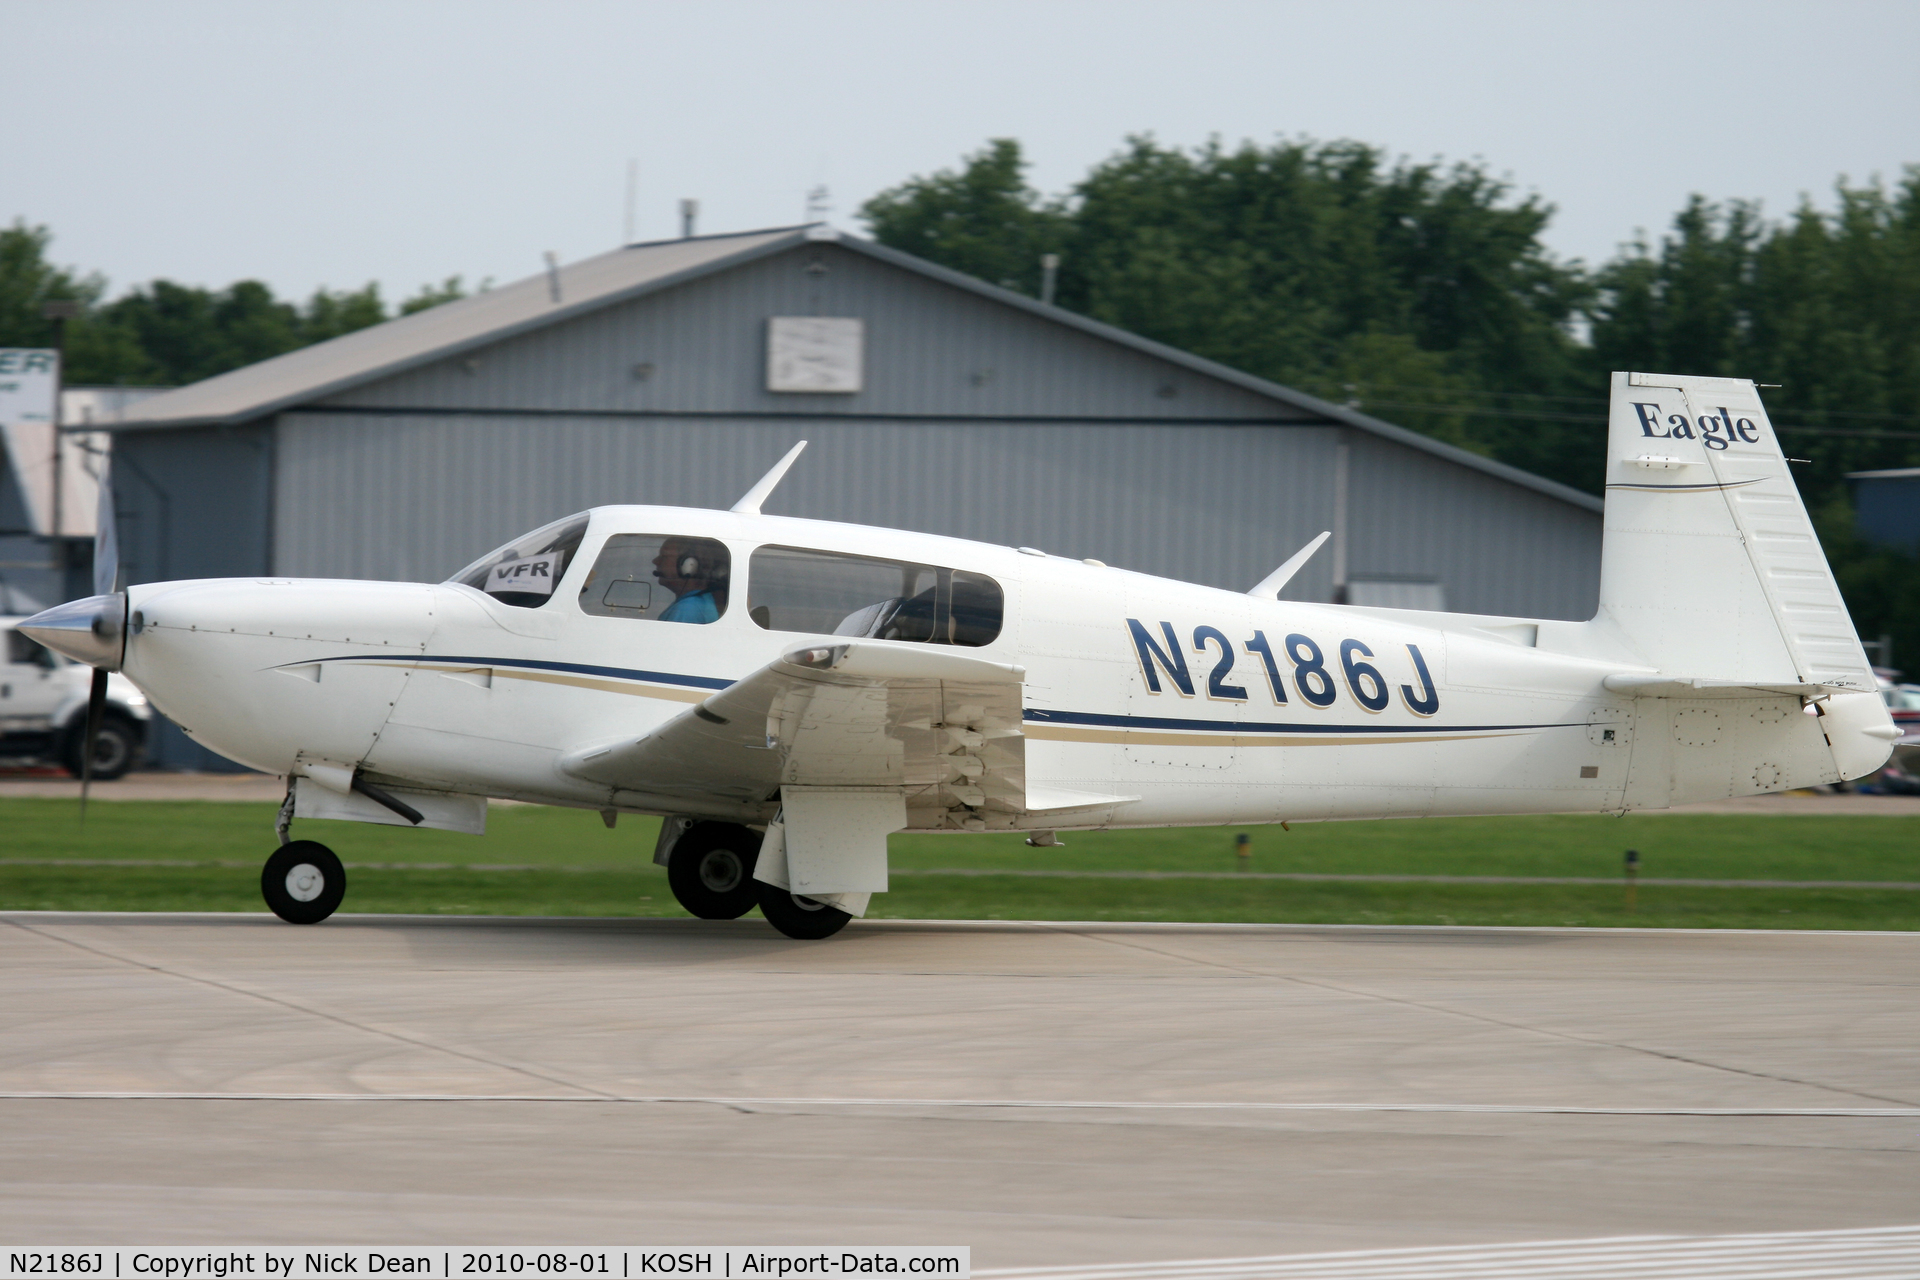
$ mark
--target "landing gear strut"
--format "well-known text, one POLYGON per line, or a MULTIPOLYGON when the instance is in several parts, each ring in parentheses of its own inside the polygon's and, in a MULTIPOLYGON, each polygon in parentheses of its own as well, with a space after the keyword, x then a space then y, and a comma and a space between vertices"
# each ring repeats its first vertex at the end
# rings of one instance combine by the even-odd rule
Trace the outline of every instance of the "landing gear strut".
POLYGON ((762 839, 761 834, 741 825, 701 821, 690 828, 674 843, 668 861, 668 881, 675 898, 693 915, 705 919, 736 919, 756 905, 755 881, 751 879, 762 839))
POLYGON ((316 924, 334 913, 344 897, 346 882, 342 864, 329 848, 315 841, 300 840, 284 844, 268 858, 262 872, 262 893, 269 908, 283 920, 298 924, 316 924))

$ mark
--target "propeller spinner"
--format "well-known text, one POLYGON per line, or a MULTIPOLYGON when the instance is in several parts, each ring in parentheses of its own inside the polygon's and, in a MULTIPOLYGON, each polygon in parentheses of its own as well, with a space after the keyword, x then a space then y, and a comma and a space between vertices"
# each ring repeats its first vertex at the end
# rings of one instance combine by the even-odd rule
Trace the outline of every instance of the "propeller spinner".
POLYGON ((99 507, 95 533, 94 576, 96 595, 50 608, 22 622, 16 629, 43 645, 93 668, 81 755, 82 763, 81 817, 83 822, 107 699, 109 674, 121 668, 125 652, 129 597, 117 589, 119 564, 110 464, 103 464, 99 479, 99 507))

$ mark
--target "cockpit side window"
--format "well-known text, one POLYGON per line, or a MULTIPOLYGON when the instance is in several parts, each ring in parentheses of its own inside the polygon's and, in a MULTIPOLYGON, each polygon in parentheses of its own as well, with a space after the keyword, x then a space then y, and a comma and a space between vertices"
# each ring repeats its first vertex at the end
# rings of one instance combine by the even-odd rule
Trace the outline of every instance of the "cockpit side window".
POLYGON ((579 601, 582 611, 591 615, 668 622, 704 624, 716 621, 727 612, 731 566, 729 549, 716 539, 683 535, 617 534, 609 537, 580 590, 579 601))
POLYGON ((936 566, 789 547, 767 546, 754 551, 749 564, 749 616, 762 629, 978 647, 992 642, 1000 632, 1005 601, 998 583, 983 575, 936 566))
POLYGON ((582 514, 551 523, 481 558, 449 580, 481 590, 503 604, 530 609, 547 605, 586 533, 590 516, 582 514))

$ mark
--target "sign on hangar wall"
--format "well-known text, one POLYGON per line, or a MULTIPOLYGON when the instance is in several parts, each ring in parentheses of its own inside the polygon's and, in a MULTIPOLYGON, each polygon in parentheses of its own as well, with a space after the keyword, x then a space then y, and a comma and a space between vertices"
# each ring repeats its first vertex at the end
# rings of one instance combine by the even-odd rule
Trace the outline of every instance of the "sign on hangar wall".
POLYGON ((0 444, 4 444, 6 465, 25 503, 31 534, 87 537, 94 533, 98 496, 97 463, 88 455, 105 449, 105 436, 70 437, 60 442, 61 491, 56 505, 54 489, 55 451, 55 404, 59 389, 59 353, 52 349, 0 348, 0 444), (57 507, 60 528, 54 528, 57 507))

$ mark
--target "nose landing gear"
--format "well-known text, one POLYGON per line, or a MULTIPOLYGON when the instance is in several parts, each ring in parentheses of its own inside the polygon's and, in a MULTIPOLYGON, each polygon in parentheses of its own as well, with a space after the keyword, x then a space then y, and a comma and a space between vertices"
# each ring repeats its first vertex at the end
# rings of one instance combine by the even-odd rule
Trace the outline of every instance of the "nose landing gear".
POLYGON ((326 846, 314 841, 300 840, 284 844, 268 858, 262 872, 262 893, 269 908, 283 920, 298 924, 317 924, 335 912, 343 899, 346 887, 344 868, 335 854, 326 846))

